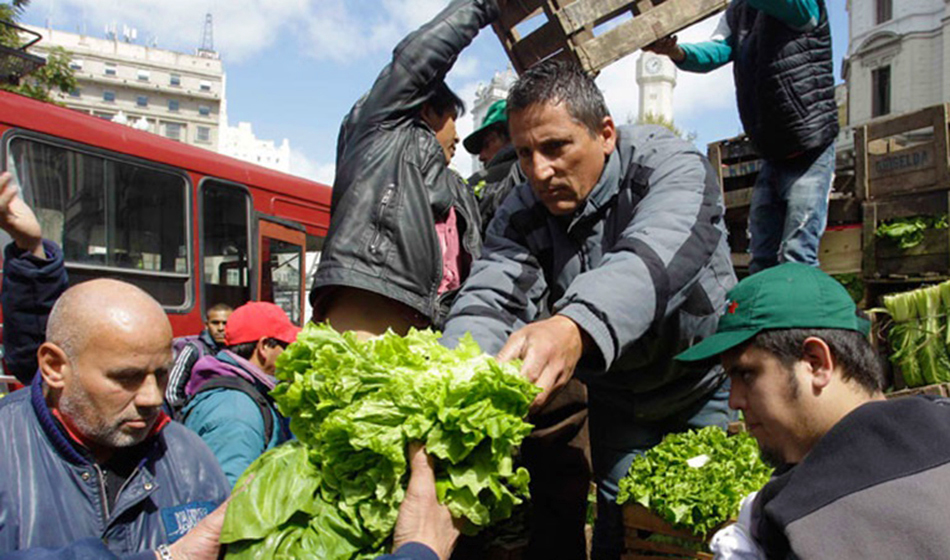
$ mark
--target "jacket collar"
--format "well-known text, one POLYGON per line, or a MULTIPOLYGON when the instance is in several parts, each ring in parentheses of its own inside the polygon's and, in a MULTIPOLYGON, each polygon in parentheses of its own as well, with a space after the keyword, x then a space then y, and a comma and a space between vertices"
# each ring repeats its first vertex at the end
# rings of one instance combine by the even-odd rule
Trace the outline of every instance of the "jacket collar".
MULTIPOLYGON (((70 432, 64 423, 59 420, 55 411, 51 410, 48 405, 43 390, 42 375, 38 370, 30 386, 32 406, 41 427, 49 440, 58 453, 70 462, 79 465, 89 465, 95 462, 92 458, 91 452, 83 445, 81 436, 70 432)), ((156 436, 171 420, 164 411, 161 411, 146 441, 156 436)))
POLYGON ((618 191, 621 174, 621 164, 618 144, 607 158, 600 178, 589 194, 581 208, 570 219, 567 229, 569 233, 579 224, 598 214, 601 209, 610 202, 618 191))
POLYGON ((199 335, 199 340, 213 353, 220 351, 222 347, 210 334, 206 328, 199 335))

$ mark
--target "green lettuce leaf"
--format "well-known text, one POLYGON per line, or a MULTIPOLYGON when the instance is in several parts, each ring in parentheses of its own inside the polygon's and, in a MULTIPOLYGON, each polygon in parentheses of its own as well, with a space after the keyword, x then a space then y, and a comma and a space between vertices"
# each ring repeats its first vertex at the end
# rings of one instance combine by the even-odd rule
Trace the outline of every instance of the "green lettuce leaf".
POLYGON ((538 389, 519 374, 520 363, 501 364, 483 353, 469 335, 451 350, 439 345, 439 332, 412 330, 405 338, 391 333, 361 343, 350 333, 339 334, 326 325, 309 324, 277 360, 277 376, 282 382, 271 393, 299 441, 262 455, 237 485, 247 482, 247 497, 239 492, 228 511, 222 542, 232 543, 227 556, 238 559, 309 557, 346 560, 374 557, 387 547, 408 480, 406 449, 410 441, 422 441, 435 459, 437 495, 456 516, 465 520, 468 534, 511 516, 514 508, 528 496, 528 473, 524 468, 515 469, 512 457, 532 427, 524 419, 538 389))

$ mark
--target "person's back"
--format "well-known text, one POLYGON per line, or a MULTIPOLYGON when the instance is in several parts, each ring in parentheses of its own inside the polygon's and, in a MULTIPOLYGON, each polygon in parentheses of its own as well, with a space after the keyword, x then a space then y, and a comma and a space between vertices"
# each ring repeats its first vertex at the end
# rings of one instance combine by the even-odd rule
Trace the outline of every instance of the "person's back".
POLYGON ((206 356, 197 362, 185 390, 187 401, 177 418, 187 427, 197 433, 212 450, 232 485, 251 463, 265 451, 290 439, 290 432, 269 394, 278 382, 274 376, 277 358, 286 346, 294 341, 300 328, 291 323, 282 308, 270 302, 250 302, 240 307, 231 314, 225 326, 226 349, 213 356, 206 356))
POLYGON ((188 428, 199 435, 212 450, 232 486, 251 463, 264 452, 290 439, 290 435, 285 422, 267 394, 273 385, 269 387, 262 382, 262 372, 255 366, 234 353, 225 350, 214 356, 207 356, 199 360, 193 370, 193 380, 188 389, 189 397, 180 414, 180 421, 188 428))

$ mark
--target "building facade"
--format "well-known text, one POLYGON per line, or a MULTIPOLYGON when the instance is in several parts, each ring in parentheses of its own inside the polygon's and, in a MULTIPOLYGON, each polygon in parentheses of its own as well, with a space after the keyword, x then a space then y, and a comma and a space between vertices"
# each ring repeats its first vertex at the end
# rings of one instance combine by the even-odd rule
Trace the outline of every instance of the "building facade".
POLYGON ((673 93, 676 83, 676 65, 667 56, 661 56, 651 52, 643 51, 636 63, 636 78, 639 89, 639 113, 638 118, 642 122, 648 119, 648 114, 670 123, 673 123, 673 93))
POLYGON ((254 135, 251 123, 240 121, 236 127, 229 126, 227 122, 223 122, 220 131, 220 139, 218 150, 221 154, 282 172, 290 173, 290 149, 289 140, 285 138, 279 147, 271 140, 260 140, 254 135))
POLYGON ((58 100, 70 108, 103 118, 120 122, 176 140, 213 150, 218 148, 226 88, 226 80, 221 61, 214 52, 202 51, 200 57, 133 43, 129 34, 123 41, 113 32, 109 38, 103 39, 41 27, 25 26, 42 35, 42 40, 30 50, 43 56, 50 47, 62 47, 71 54, 71 66, 79 84, 75 90, 67 94, 58 93, 58 100))
MULTIPOLYGON (((509 66, 504 72, 496 72, 489 84, 479 84, 475 94, 475 99, 471 111, 474 126, 472 130, 477 130, 481 125, 491 105, 502 99, 506 99, 509 91, 517 79, 517 76, 509 66)), ((472 173, 480 171, 483 167, 476 154, 472 156, 472 173)))
POLYGON ((849 47, 842 72, 848 85, 847 98, 848 125, 853 126, 862 124, 874 118, 909 112, 917 109, 950 101, 950 34, 945 32, 950 26, 950 3, 946 0, 848 0, 846 6, 849 16, 849 47))

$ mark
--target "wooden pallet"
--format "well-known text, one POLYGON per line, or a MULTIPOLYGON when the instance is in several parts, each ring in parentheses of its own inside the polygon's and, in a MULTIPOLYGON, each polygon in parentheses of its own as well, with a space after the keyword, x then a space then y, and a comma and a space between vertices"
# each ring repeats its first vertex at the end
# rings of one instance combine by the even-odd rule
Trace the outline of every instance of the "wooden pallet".
POLYGON ((657 534, 699 544, 708 545, 709 539, 716 531, 711 531, 707 539, 687 531, 677 529, 649 510, 638 504, 627 504, 623 508, 625 535, 625 550, 621 557, 622 560, 693 559, 712 560, 713 556, 710 552, 699 552, 676 544, 653 542, 646 539, 652 534, 657 534))
POLYGON ((907 194, 950 189, 950 152, 948 148, 948 118, 950 114, 950 104, 941 104, 910 113, 876 121, 855 128, 856 174, 857 189, 863 192, 868 200, 880 200, 907 194))
POLYGON ((918 246, 903 250, 890 240, 877 238, 875 232, 881 223, 894 218, 903 218, 922 215, 931 216, 947 213, 950 209, 950 190, 923 194, 889 198, 864 203, 863 252, 863 267, 865 278, 872 280, 892 280, 904 282, 931 281, 950 276, 950 229, 932 229, 924 231, 924 239, 918 246))
POLYGON ((711 143, 707 145, 707 156, 717 173, 720 186, 723 192, 724 204, 727 210, 746 207, 751 204, 752 190, 757 176, 762 167, 762 162, 751 142, 745 135, 711 143))
POLYGON ((587 72, 594 75, 613 62, 663 37, 667 36, 725 9, 728 0, 509 0, 493 27, 516 71, 520 74, 536 63, 551 58, 571 60, 577 63, 587 72), (519 27, 528 28, 523 34, 519 27))

